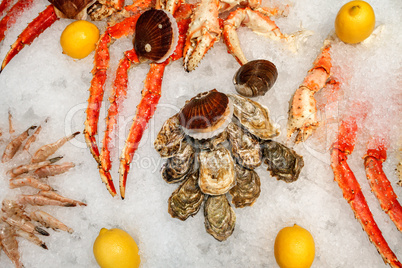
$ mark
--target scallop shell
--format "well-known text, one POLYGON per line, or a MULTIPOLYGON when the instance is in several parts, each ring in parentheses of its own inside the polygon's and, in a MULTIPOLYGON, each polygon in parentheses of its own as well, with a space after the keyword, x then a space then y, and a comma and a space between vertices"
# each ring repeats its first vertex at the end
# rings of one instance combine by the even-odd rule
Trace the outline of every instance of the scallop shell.
POLYGON ((264 161, 268 166, 267 170, 270 171, 271 175, 277 177, 278 180, 283 180, 289 183, 297 180, 299 176, 301 170, 304 165, 303 157, 299 155, 293 150, 289 148, 282 144, 278 143, 274 141, 266 141, 261 145, 263 148, 263 155, 264 161))
POLYGON ((166 163, 163 166, 161 171, 163 179, 168 183, 174 183, 179 182, 183 180, 185 175, 190 171, 193 165, 194 161, 194 156, 195 152, 192 146, 183 141, 180 152, 174 156, 168 159, 166 163))
POLYGON ((268 140, 279 135, 280 132, 277 126, 272 123, 269 117, 269 110, 262 105, 254 101, 239 95, 228 94, 229 98, 233 101, 234 111, 234 115, 240 122, 250 133, 263 140, 268 140))
POLYGON ((236 217, 235 213, 233 209, 230 205, 225 195, 220 195, 216 196, 209 196, 205 204, 204 210, 205 224, 206 231, 219 241, 223 241, 227 239, 233 232, 235 227, 236 217))
POLYGON ((231 121, 233 112, 233 106, 231 101, 225 94, 221 93, 215 89, 208 92, 201 93, 189 100, 180 112, 180 123, 185 133, 190 136, 196 139, 208 139, 223 132, 226 127, 231 121))
POLYGON ((240 67, 234 76, 233 81, 237 92, 242 95, 247 97, 251 97, 262 96, 273 86, 276 81, 278 74, 276 66, 272 62, 265 60, 255 60, 247 63, 240 67))
POLYGON ((165 61, 174 51, 177 45, 179 32, 176 21, 172 15, 168 11, 154 9, 150 9, 142 14, 137 20, 135 32, 135 37, 133 42, 135 51, 140 58, 145 58, 159 63, 165 61))
POLYGON ((178 113, 167 120, 163 125, 156 138, 154 142, 154 147, 159 154, 163 158, 167 158, 172 157, 180 151, 185 135, 181 128, 179 124, 179 118, 178 113))
POLYGON ((261 165, 262 161, 262 154, 259 142, 259 140, 234 122, 233 122, 228 125, 227 129, 228 137, 231 147, 234 158, 243 166, 249 169, 253 169, 261 165))
POLYGON ((247 206, 252 206, 259 196, 261 191, 260 186, 261 185, 259 175, 253 170, 249 170, 245 168, 240 165, 236 164, 235 166, 236 178, 236 184, 229 192, 232 196, 232 202, 236 208, 241 208, 247 206))
POLYGON ((224 194, 230 190, 235 184, 235 180, 234 165, 233 159, 230 153, 227 149, 222 146, 218 146, 218 147, 210 151, 201 151, 199 155, 200 172, 199 181, 199 185, 203 193, 211 195, 219 195, 224 194))
POLYGON ((198 171, 192 173, 187 176, 185 181, 173 192, 168 201, 168 211, 171 216, 179 219, 183 221, 187 219, 190 216, 197 214, 201 206, 204 199, 204 195, 201 191, 198 185, 198 171))

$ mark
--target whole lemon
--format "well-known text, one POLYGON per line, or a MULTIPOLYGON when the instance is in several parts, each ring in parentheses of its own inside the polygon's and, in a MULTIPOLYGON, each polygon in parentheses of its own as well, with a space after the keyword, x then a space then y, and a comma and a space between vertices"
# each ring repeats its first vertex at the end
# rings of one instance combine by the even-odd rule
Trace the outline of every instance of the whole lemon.
POLYGON ((373 8, 367 2, 363 1, 351 1, 342 6, 337 15, 335 22, 335 30, 336 34, 343 42, 353 44, 358 43, 363 41, 370 36, 374 29, 375 25, 375 16, 373 8))
POLYGON ((71 57, 76 59, 80 59, 84 58, 90 54, 95 48, 96 43, 99 38, 99 29, 93 23, 83 20, 79 20, 74 22, 73 22, 66 27, 62 33, 60 39, 60 43, 62 47, 64 53, 71 57))
POLYGON ((140 257, 138 253, 138 247, 134 239, 126 232, 122 230, 117 228, 111 229, 102 228, 99 233, 93 245, 93 251, 95 258, 97 262, 101 268, 138 268, 140 264, 140 257))
POLYGON ((314 260, 315 254, 315 247, 314 240, 310 232, 303 228, 295 224, 294 226, 290 227, 286 227, 280 230, 277 235, 275 242, 274 249, 275 258, 280 268, 307 268, 311 266, 314 260))

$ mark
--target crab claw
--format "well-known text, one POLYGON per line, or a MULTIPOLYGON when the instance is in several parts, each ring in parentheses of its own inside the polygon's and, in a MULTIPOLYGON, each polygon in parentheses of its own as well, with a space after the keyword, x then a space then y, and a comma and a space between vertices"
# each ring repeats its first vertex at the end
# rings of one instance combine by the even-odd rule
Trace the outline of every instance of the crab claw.
POLYGON ((219 6, 219 0, 202 0, 197 6, 193 15, 187 34, 184 50, 184 67, 187 72, 193 71, 206 53, 220 37, 221 32, 218 18, 219 6))

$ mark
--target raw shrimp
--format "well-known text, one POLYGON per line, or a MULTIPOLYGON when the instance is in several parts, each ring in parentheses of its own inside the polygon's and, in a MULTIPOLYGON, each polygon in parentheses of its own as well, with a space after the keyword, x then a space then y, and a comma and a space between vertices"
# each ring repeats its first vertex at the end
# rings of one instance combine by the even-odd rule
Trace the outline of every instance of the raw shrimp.
POLYGON ((14 263, 16 268, 21 268, 24 266, 23 265, 20 261, 20 257, 18 249, 18 243, 15 237, 15 232, 13 228, 5 223, 0 223, 0 243, 3 250, 11 261, 14 263))
POLYGON ((19 195, 18 198, 18 202, 21 204, 29 204, 35 206, 43 206, 48 205, 57 206, 72 207, 76 206, 76 204, 65 202, 58 200, 52 199, 41 195, 35 194, 37 195, 19 195))
POLYGON ((10 170, 7 172, 7 176, 13 178, 24 173, 25 173, 36 170, 42 167, 49 165, 58 161, 63 158, 60 156, 54 158, 37 163, 28 164, 19 166, 10 170))
POLYGON ((75 164, 71 162, 66 162, 59 165, 49 165, 42 167, 38 169, 34 172, 39 178, 46 178, 46 177, 58 175, 66 172, 70 169, 76 166, 75 165, 75 164))
POLYGON ((68 198, 62 196, 53 191, 40 191, 38 194, 42 196, 56 200, 67 203, 70 203, 74 205, 74 206, 78 205, 82 206, 86 206, 86 204, 82 202, 68 198))
POLYGON ((42 190, 48 190, 46 191, 53 190, 51 186, 39 180, 39 176, 34 174, 23 174, 9 180, 9 187, 12 189, 27 186, 42 190))
POLYGON ((39 134, 42 128, 42 126, 39 126, 35 131, 27 140, 23 148, 23 151, 28 151, 30 147, 36 140, 37 135, 39 134))
POLYGON ((17 235, 45 249, 48 249, 46 245, 43 241, 33 234, 22 230, 20 229, 15 230, 16 234, 17 235))
POLYGON ((58 229, 65 231, 69 233, 73 233, 75 231, 71 228, 70 228, 60 221, 51 215, 45 212, 40 210, 37 210, 30 213, 30 218, 38 222, 47 228, 51 228, 55 230, 58 229))
POLYGON ((41 228, 32 224, 30 221, 26 221, 26 220, 16 215, 9 216, 3 215, 2 216, 2 220, 7 223, 11 226, 16 227, 25 231, 29 233, 35 233, 40 234, 45 236, 49 236, 49 233, 41 228))
POLYGON ((18 150, 21 146, 24 140, 27 139, 29 135, 29 131, 36 128, 36 126, 32 126, 11 141, 6 147, 3 154, 2 159, 2 161, 3 163, 8 161, 12 159, 15 155, 18 150))

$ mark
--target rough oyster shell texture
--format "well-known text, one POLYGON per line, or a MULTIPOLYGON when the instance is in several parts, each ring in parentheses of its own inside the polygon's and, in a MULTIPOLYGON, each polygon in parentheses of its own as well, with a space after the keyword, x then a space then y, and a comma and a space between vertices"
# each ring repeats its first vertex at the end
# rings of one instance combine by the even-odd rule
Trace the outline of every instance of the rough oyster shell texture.
POLYGON ((236 208, 241 208, 247 206, 252 206, 259 196, 261 191, 260 186, 261 185, 259 176, 254 170, 250 170, 245 168, 240 165, 236 164, 235 166, 236 178, 236 185, 232 188, 231 188, 229 192, 232 196, 232 202, 236 208))
POLYGON ((198 170, 186 176, 186 180, 173 192, 168 201, 168 211, 171 216, 179 219, 183 221, 189 217, 194 215, 198 212, 201 207, 202 203, 204 199, 204 195, 198 185, 198 170))
POLYGON ((163 125, 156 138, 154 142, 154 147, 159 154, 163 158, 167 158, 172 157, 177 154, 180 150, 182 142, 185 136, 185 135, 181 128, 179 124, 179 118, 178 113, 167 120, 163 125))
POLYGON ((161 172, 164 180, 169 183, 173 183, 178 182, 183 180, 185 175, 191 170, 194 162, 194 156, 195 152, 192 146, 183 141, 180 151, 174 156, 170 158, 168 158, 167 162, 163 166, 161 172))
POLYGON ((267 108, 256 102, 247 98, 243 97, 239 95, 228 94, 229 98, 233 101, 234 111, 234 115, 247 130, 254 135, 263 140, 268 140, 274 138, 280 134, 279 130, 271 121, 269 117, 269 112, 267 108))
POLYGON ((230 153, 229 150, 222 146, 218 146, 218 147, 210 151, 201 151, 199 155, 199 162, 200 166, 199 170, 200 174, 199 179, 199 185, 203 193, 211 195, 221 195, 226 193, 231 188, 235 185, 234 162, 230 153))
POLYGON ((223 241, 227 239, 233 232, 235 226, 236 216, 233 209, 230 205, 225 195, 218 195, 216 196, 209 196, 205 204, 204 210, 205 224, 206 231, 219 241, 223 241))

